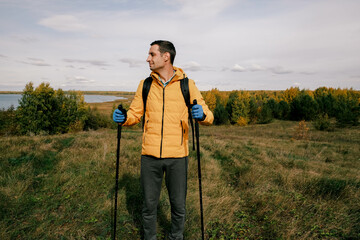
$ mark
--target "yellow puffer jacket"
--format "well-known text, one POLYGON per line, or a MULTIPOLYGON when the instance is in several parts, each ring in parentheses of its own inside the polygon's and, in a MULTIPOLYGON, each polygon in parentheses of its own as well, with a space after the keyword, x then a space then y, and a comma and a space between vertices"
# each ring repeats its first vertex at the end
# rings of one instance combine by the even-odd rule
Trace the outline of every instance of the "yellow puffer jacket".
MULTIPOLYGON (((188 114, 188 110, 181 91, 180 80, 186 76, 182 69, 174 67, 175 75, 173 79, 164 87, 156 73, 152 72, 151 76, 157 81, 153 81, 147 98, 145 122, 143 136, 142 151, 142 155, 150 155, 159 158, 178 158, 188 156, 189 152, 188 147, 188 135, 189 129, 188 114)), ((143 108, 142 91, 144 80, 142 80, 139 85, 134 98, 127 113, 127 121, 122 125, 127 126, 137 124, 143 115, 143 108)), ((200 93, 193 80, 189 79, 189 87, 191 104, 195 98, 198 104, 202 105, 206 118, 199 124, 208 125, 212 124, 214 118, 212 113, 209 109, 200 93)))

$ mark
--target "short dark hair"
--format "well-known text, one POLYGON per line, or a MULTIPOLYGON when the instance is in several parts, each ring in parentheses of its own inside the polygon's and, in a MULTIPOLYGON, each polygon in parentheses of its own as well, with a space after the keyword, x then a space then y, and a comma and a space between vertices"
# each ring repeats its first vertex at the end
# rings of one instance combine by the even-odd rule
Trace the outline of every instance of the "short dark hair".
POLYGON ((174 46, 170 41, 162 40, 156 40, 150 44, 151 46, 156 45, 160 46, 159 47, 159 50, 161 54, 164 54, 165 52, 169 52, 170 55, 171 65, 172 63, 173 65, 176 54, 176 51, 174 46))

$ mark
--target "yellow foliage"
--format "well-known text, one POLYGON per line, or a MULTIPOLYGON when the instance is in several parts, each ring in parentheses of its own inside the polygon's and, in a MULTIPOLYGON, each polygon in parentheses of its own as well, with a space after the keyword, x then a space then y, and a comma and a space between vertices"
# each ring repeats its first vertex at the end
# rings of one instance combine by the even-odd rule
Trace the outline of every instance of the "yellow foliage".
POLYGON ((314 91, 308 90, 305 90, 303 91, 311 97, 314 98, 314 91))
POLYGON ((291 89, 286 89, 283 94, 283 98, 287 103, 291 103, 294 98, 300 93, 300 91, 298 87, 294 88, 294 87, 289 88, 291 89))
POLYGON ((242 126, 246 126, 248 123, 247 119, 241 116, 241 118, 240 116, 237 122, 237 125, 242 126))
POLYGON ((308 140, 308 133, 309 129, 306 124, 305 120, 301 120, 303 121, 300 121, 298 126, 296 127, 294 136, 293 138, 297 140, 308 140))
POLYGON ((82 121, 78 120, 70 124, 69 128, 69 132, 71 133, 83 131, 84 127, 84 123, 82 121))
POLYGON ((216 96, 217 96, 219 92, 220 91, 216 89, 212 89, 212 90, 205 93, 204 95, 204 99, 206 103, 211 111, 215 111, 214 110, 216 107, 216 96))

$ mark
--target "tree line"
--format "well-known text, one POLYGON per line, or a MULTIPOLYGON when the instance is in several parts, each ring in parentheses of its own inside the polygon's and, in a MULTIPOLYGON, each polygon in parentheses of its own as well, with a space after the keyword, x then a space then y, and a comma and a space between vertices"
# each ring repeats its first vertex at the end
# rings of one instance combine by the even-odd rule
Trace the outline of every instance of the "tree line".
MULTIPOLYGON (((338 89, 322 87, 312 91, 293 87, 282 91, 246 91, 242 90, 226 91, 212 90, 203 92, 204 99, 214 114, 214 121, 215 125, 230 124, 244 126, 250 124, 264 124, 269 123, 275 119, 300 121, 302 120, 313 121, 315 128, 322 130, 331 130, 335 127, 355 126, 359 124, 360 108, 360 92, 352 89, 338 89)), ((17 109, 12 108, 0 110, 0 135, 22 135, 55 134, 102 128, 115 128, 116 124, 112 122, 110 115, 104 115, 86 105, 83 94, 77 91, 71 91, 65 92, 61 89, 55 90, 47 83, 41 83, 36 89, 31 81, 25 86, 17 109)))
POLYGON ((218 125, 225 124, 235 124, 243 126, 249 124, 263 124, 271 122, 275 119, 300 121, 302 120, 313 121, 316 128, 320 130, 330 130, 332 119, 335 120, 335 126, 340 127, 359 125, 360 107, 360 92, 352 89, 338 89, 323 87, 318 88, 314 91, 302 89, 301 91, 298 87, 292 87, 283 91, 239 91, 239 90, 227 92, 221 91, 214 89, 203 93, 204 98, 208 105, 214 114, 214 123, 218 125))
POLYGON ((76 91, 69 91, 65 93, 62 89, 54 90, 49 83, 41 83, 36 89, 31 81, 24 88, 21 99, 19 101, 19 107, 15 110, 13 106, 6 110, 0 110, 0 135, 39 135, 56 134, 86 130, 91 129, 97 129, 103 127, 114 127, 109 115, 105 116, 85 105, 83 93, 76 91))

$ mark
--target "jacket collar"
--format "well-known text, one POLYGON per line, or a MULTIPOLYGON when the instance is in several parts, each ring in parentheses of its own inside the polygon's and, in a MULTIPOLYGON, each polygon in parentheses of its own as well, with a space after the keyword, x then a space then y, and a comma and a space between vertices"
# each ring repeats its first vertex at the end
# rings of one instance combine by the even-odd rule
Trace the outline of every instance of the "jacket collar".
MULTIPOLYGON (((173 68, 175 72, 174 76, 170 82, 178 81, 187 77, 184 71, 180 68, 173 66, 173 68)), ((152 72, 151 75, 154 79, 156 79, 160 84, 159 76, 156 72, 152 72)))

